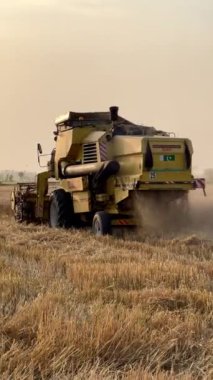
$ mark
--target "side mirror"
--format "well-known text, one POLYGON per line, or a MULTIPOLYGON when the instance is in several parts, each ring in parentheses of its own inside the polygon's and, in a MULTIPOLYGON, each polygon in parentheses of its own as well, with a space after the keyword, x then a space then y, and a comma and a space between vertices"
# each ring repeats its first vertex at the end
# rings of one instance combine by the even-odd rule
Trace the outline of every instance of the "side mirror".
POLYGON ((38 163, 40 167, 47 167, 47 164, 43 165, 41 164, 40 159, 41 157, 50 156, 50 154, 43 154, 42 148, 40 143, 38 143, 37 146, 37 155, 38 163))
POLYGON ((39 154, 42 154, 42 148, 40 143, 38 143, 37 146, 37 150, 39 154))

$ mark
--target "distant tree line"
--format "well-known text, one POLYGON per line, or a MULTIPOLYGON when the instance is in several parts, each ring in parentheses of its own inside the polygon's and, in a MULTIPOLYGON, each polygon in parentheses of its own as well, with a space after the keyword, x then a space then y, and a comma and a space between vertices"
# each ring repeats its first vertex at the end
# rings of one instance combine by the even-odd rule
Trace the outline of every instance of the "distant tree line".
POLYGON ((35 180, 35 175, 37 175, 33 172, 19 171, 6 170, 2 170, 1 172, 0 170, 0 182, 23 182, 28 181, 30 182, 35 180))

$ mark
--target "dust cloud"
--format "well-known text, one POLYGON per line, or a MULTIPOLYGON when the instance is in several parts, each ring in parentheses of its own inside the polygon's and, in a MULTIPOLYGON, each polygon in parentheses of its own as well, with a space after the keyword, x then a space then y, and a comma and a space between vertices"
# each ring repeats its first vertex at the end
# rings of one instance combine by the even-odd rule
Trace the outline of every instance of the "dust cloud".
POLYGON ((186 197, 177 201, 164 202, 159 198, 157 199, 151 196, 137 199, 135 203, 136 216, 140 220, 143 233, 153 236, 169 239, 174 238, 182 238, 194 235, 198 238, 204 240, 213 240, 213 185, 209 185, 206 189, 207 194, 205 197, 202 190, 189 191, 188 201, 186 197))
POLYGON ((197 190, 190 193, 189 199, 190 209, 190 217, 191 221, 189 227, 192 232, 196 233, 199 237, 208 239, 213 240, 213 185, 207 185, 206 190, 207 194, 205 198, 201 190, 197 190))

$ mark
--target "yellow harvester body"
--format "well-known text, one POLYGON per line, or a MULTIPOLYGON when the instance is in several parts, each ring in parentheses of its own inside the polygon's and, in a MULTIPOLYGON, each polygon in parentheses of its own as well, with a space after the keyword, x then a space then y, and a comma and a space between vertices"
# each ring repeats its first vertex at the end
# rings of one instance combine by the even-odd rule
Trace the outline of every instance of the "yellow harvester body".
POLYGON ((137 206, 138 197, 142 194, 144 200, 151 195, 166 205, 179 199, 185 198, 189 191, 199 187, 204 188, 205 184, 203 179, 194 179, 192 172, 192 158, 193 150, 191 141, 186 138, 177 138, 173 135, 153 128, 134 124, 119 116, 117 107, 111 107, 110 112, 77 113, 71 112, 57 119, 55 136, 56 144, 52 152, 47 171, 38 175, 35 197, 35 206, 34 215, 36 219, 45 220, 54 218, 53 227, 64 223, 58 220, 57 212, 65 215, 65 208, 67 209, 65 220, 70 212, 70 220, 76 220, 75 215, 81 221, 92 223, 92 219, 97 212, 101 212, 110 216, 110 225, 123 224, 132 225, 137 224, 134 210, 137 206), (55 206, 51 209, 52 195, 48 193, 48 180, 52 176, 57 182, 59 191, 54 200, 55 206), (47 199, 49 199, 50 209, 49 216, 47 209, 47 199), (61 199, 66 196, 68 201, 61 199))

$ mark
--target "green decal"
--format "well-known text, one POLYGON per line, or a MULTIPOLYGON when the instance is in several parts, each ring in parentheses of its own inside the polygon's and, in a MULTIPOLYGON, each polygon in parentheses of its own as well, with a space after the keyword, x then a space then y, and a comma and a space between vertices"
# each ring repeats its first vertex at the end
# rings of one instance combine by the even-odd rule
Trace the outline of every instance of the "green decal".
POLYGON ((163 158, 164 161, 175 161, 175 155, 164 155, 163 158))

